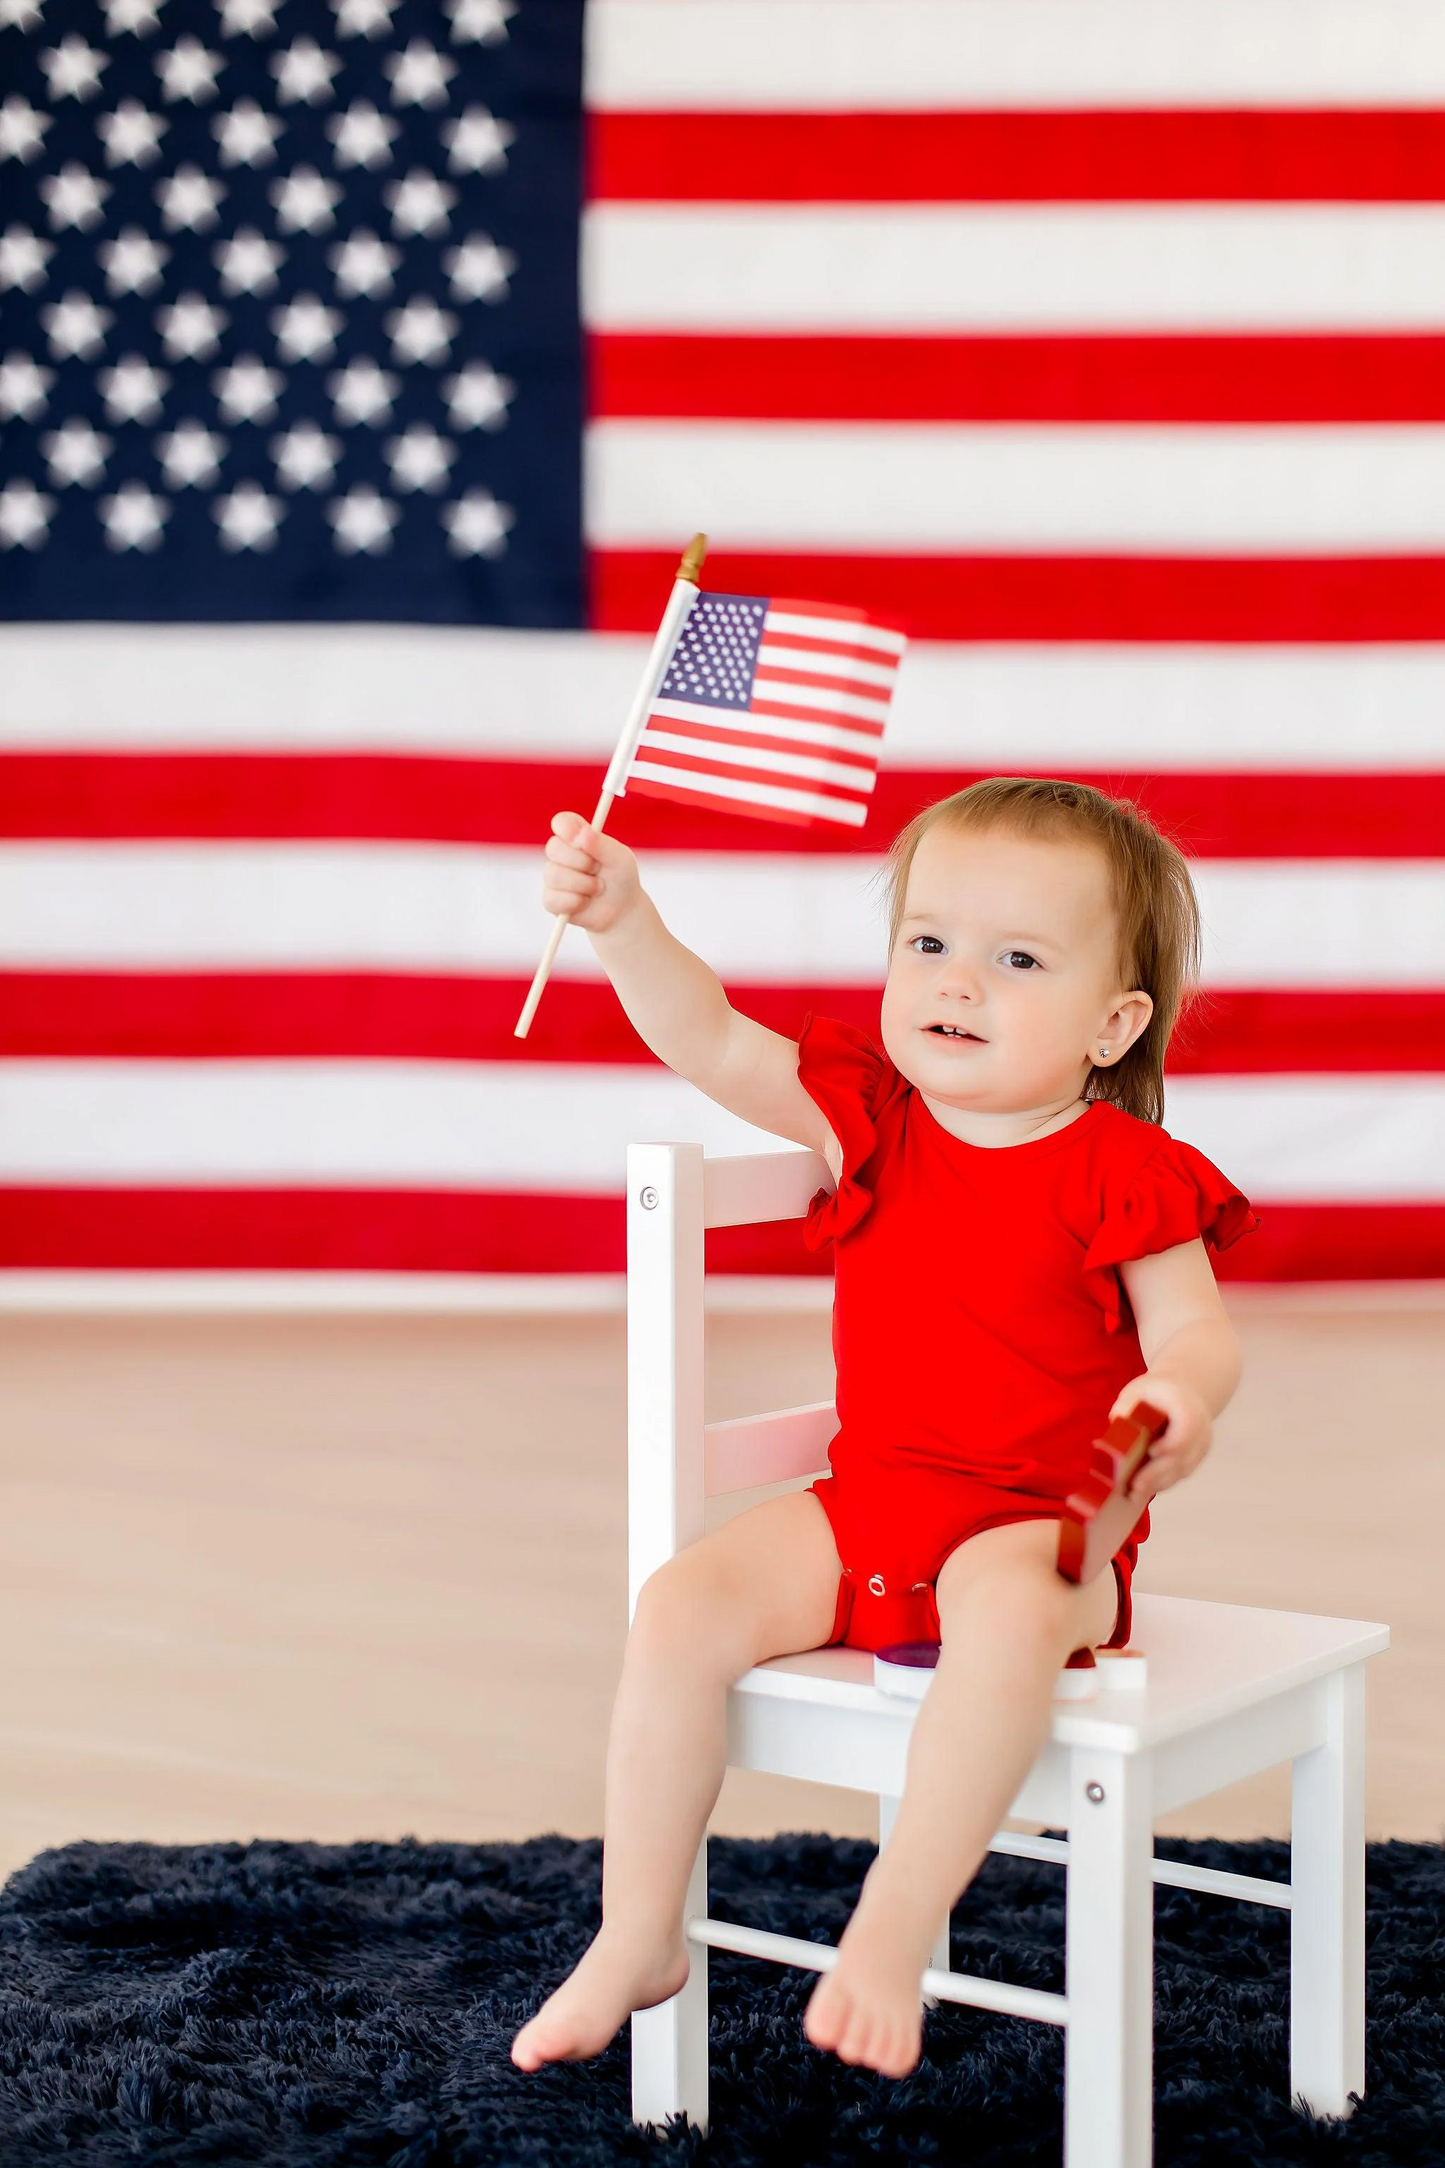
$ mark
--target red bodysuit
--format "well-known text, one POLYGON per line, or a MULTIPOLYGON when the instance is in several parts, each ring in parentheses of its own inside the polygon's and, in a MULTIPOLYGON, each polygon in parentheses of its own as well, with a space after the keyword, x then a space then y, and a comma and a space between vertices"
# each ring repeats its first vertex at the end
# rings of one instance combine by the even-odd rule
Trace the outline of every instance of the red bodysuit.
MULTIPOLYGON (((839 1428, 829 1450, 831 1474, 812 1485, 830 1520, 843 1569, 832 1641, 869 1649, 940 1636, 933 1584, 950 1551, 982 1528, 1052 1517, 1081 1476, 1119 1390, 1146 1368, 1117 1265, 1202 1237, 1217 1250, 1257 1225, 1246 1199, 1199 1151, 1102 1101, 1061 1130, 1015 1147, 984 1149, 952 1136, 873 1039, 849 1023, 809 1014, 800 1037, 799 1077, 841 1143, 844 1168, 836 1192, 818 1191, 807 1212, 806 1245, 835 1244, 834 1347, 839 1428)), ((1130 1581, 1148 1514, 1114 1560, 1120 1603, 1110 1646, 1126 1645, 1131 1623, 1130 1581)))

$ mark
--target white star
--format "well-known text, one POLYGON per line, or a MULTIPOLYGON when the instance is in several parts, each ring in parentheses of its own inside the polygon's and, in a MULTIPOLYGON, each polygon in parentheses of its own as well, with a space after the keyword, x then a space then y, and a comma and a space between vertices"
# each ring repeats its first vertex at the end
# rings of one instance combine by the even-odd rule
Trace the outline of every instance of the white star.
POLYGON ((12 352, 0 364, 0 417, 29 420, 43 410, 55 372, 39 367, 29 355, 12 352))
POLYGON ((107 33, 112 39, 128 32, 137 36, 149 34, 158 28, 159 8, 160 0, 103 0, 107 22, 107 33))
POLYGON ((507 123, 498 121, 484 105, 469 105, 458 119, 443 126, 439 131, 450 152, 448 163, 450 171, 481 173, 505 168, 507 149, 515 139, 516 131, 507 123))
POLYGON ((66 292, 60 302, 40 311, 40 319, 47 332, 52 355, 57 359, 69 358, 88 359, 101 349, 105 332, 112 320, 112 313, 98 307, 90 297, 79 289, 66 292))
POLYGON ((370 485, 358 485, 341 498, 334 500, 327 508, 327 516, 335 529, 335 548, 348 554, 383 554, 391 547, 391 531, 399 516, 396 506, 384 498, 370 485))
POLYGON ((169 257, 170 250, 147 235, 139 227, 129 226, 122 230, 115 240, 101 244, 96 254, 105 269, 108 289, 113 295, 127 293, 143 294, 161 284, 162 267, 169 257))
POLYGON ((84 101, 99 91, 101 73, 109 64, 109 57, 88 45, 83 38, 72 34, 62 39, 59 46, 39 53, 38 63, 48 80, 51 100, 69 96, 84 101))
POLYGON ((170 125, 158 115, 150 113, 136 98, 121 99, 115 112, 97 117, 96 130, 104 145, 107 165, 132 164, 139 166, 152 162, 159 154, 159 138, 170 125))
POLYGON ((195 291, 180 294, 176 302, 158 310, 156 317, 167 359, 173 362, 185 359, 206 360, 216 349, 220 340, 218 335, 228 321, 227 314, 216 308, 195 291))
POLYGON ((281 485, 290 490, 318 488, 330 484, 341 447, 340 440, 327 434, 313 421, 305 419, 271 440, 270 449, 281 485))
POLYGON ((457 64, 439 53, 428 41, 412 38, 402 53, 388 55, 382 62, 383 72, 391 79, 393 103, 399 105, 435 106, 446 102, 448 83, 457 71, 457 64))
POLYGON ((157 184, 154 193, 162 212, 163 223, 170 232, 186 229, 199 232, 217 223, 217 206, 227 193, 225 186, 207 175, 199 166, 188 163, 178 168, 173 175, 157 184))
POLYGON ((51 483, 58 488, 69 486, 95 487, 103 478, 105 460, 112 447, 112 440, 96 431, 87 420, 73 418, 41 439, 41 449, 47 461, 51 483))
POLYGON ((473 232, 459 247, 448 252, 443 259, 444 268, 449 272, 453 299, 459 302, 478 300, 495 303, 507 298, 509 277, 516 267, 516 259, 511 252, 497 247, 487 235, 473 232))
POLYGON ((267 293, 277 284, 276 271, 285 260, 286 252, 254 228, 242 227, 229 240, 219 243, 213 251, 213 259, 220 272, 222 290, 229 296, 267 293))
POLYGON ((402 252, 380 241, 376 234, 360 228, 343 243, 329 251, 327 260, 333 271, 338 292, 346 299, 361 295, 374 296, 388 292, 392 284, 394 271, 402 252))
POLYGON ((285 125, 261 108, 254 100, 243 98, 228 112, 217 115, 210 126, 219 146, 221 161, 228 166, 242 164, 253 167, 272 162, 275 142, 285 125))
POLYGON ((270 70, 277 79, 277 95, 281 102, 315 104, 326 101, 332 95, 332 79, 342 66, 338 57, 323 50, 314 39, 305 36, 296 38, 290 47, 274 55, 269 63, 270 70))
POLYGON ((398 388, 398 380, 366 356, 351 360, 345 368, 328 378, 326 387, 335 405, 337 420, 344 426, 356 424, 376 425, 389 418, 391 405, 398 388))
POLYGON ((29 228, 11 224, 0 237, 0 291, 15 288, 28 292, 44 283, 47 262, 54 251, 54 244, 39 239, 29 228))
POLYGON ((459 430, 480 428, 495 430, 505 426, 508 404, 516 392, 510 379, 495 373, 486 363, 474 361, 467 364, 458 375, 446 380, 443 390, 448 402, 452 427, 459 430))
POLYGON ((449 0, 445 10, 453 23, 453 41, 459 43, 467 42, 488 43, 504 41, 507 37, 507 22, 516 11, 515 0, 449 0))
POLYGON ((212 377, 212 387, 226 420, 234 424, 245 421, 266 422, 274 416, 277 395, 284 385, 283 373, 268 368, 254 356, 244 355, 212 377))
POLYGON ((222 546, 231 551, 246 549, 263 550, 273 546, 284 509, 281 499, 269 495, 255 480, 240 481, 229 495, 215 499, 212 509, 219 526, 222 546))
POLYGON ((338 36, 363 36, 369 38, 384 34, 391 29, 391 17, 399 0, 331 0, 337 16, 338 36))
POLYGON ((274 15, 280 0, 221 0, 221 34, 227 38, 242 35, 254 37, 273 34, 275 28, 274 15))
POLYGON ((455 555, 496 556, 504 552, 506 535, 515 520, 512 508, 495 500, 485 489, 468 490, 460 500, 444 509, 440 517, 449 534, 449 546, 455 555))
POLYGON ((131 420, 146 422, 153 420, 159 411, 162 397, 170 379, 138 354, 125 355, 112 369, 99 372, 97 382, 105 401, 107 417, 113 424, 131 420))
POLYGON ((436 365, 446 360, 457 329, 457 318, 440 309, 428 296, 415 296, 402 309, 391 312, 385 319, 385 326, 392 342, 392 358, 398 365, 407 366, 416 363, 436 365))
POLYGON ((210 488, 218 478, 220 460, 226 449, 226 440, 193 418, 181 422, 171 431, 155 440, 154 449, 163 466, 165 484, 173 490, 188 487, 210 488))
POLYGON ((38 180, 37 191, 47 205, 53 230, 68 226, 83 229, 96 223, 102 215, 102 205, 111 192, 109 185, 100 181, 74 161, 69 161, 56 175, 38 180))
POLYGON ((41 149, 43 136, 52 124, 54 116, 43 113, 32 107, 25 98, 11 94, 0 106, 0 158, 13 158, 25 164, 41 149))
POLYGON ((391 163, 391 142, 400 131, 400 123, 380 113, 368 100, 356 100, 343 115, 335 116, 326 123, 326 131, 335 146, 335 161, 338 167, 364 166, 369 169, 391 163))
POLYGON ((0 0, 0 27, 14 27, 25 33, 40 26, 43 11, 37 0, 0 0))
POLYGON ((392 213, 393 230, 399 235, 425 235, 445 228, 457 193, 425 169, 413 168, 402 182, 392 184, 383 190, 383 197, 392 213))
POLYGON ((327 230, 334 222, 334 208, 343 192, 339 185, 326 179, 310 166, 299 166, 283 180, 273 184, 267 192, 276 209, 278 225, 283 232, 317 232, 327 230))
POLYGON ((160 545, 164 524, 169 515, 169 505, 140 482, 127 480, 112 497, 100 500, 99 511, 105 527, 107 546, 117 551, 132 549, 150 551, 160 545))
POLYGON ((178 38, 174 49, 156 54, 154 66, 162 81, 163 95, 169 103, 184 99, 194 103, 202 102, 216 95, 216 77, 226 64, 222 57, 204 47, 197 38, 188 34, 178 38))
POLYGON ((343 312, 326 307, 314 294, 300 293, 286 306, 273 312, 270 321, 282 359, 287 362, 327 360, 334 350, 336 334, 344 324, 343 312))
POLYGON ((392 471, 393 486, 400 490, 436 492, 444 486, 456 449, 429 424, 413 424, 400 436, 389 440, 384 449, 392 471))
POLYGON ((40 492, 31 480, 14 480, 0 490, 0 547, 20 547, 31 549, 39 547, 46 537, 49 519, 54 507, 54 500, 40 492))

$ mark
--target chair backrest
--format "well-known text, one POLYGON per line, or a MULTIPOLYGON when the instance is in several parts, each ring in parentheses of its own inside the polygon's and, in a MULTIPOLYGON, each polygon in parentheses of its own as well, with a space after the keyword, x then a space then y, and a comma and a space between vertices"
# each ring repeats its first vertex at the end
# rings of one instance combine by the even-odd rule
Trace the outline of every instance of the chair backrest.
POLYGON ((838 1427, 832 1400, 710 1425, 704 1423, 704 1233, 707 1228, 802 1218, 815 1191, 835 1185, 822 1155, 803 1149, 708 1159, 699 1144, 638 1143, 627 1150, 629 1608, 646 1578, 683 1546, 703 1534, 705 1501, 709 1496, 826 1471, 828 1444, 838 1427))

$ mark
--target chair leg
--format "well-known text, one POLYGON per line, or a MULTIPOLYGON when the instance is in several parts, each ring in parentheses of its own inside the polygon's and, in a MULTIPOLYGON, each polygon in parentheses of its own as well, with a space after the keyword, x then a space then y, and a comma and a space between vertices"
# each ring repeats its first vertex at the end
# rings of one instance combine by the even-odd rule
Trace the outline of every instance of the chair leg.
POLYGON ((1291 2094, 1314 2116, 1348 2116, 1365 2083, 1364 1666, 1356 1663, 1326 1680, 1328 1730, 1325 1742, 1293 1762, 1291 1964, 1291 2094))
POLYGON ((1065 2041, 1065 2168, 1148 2168, 1152 2158, 1153 1936, 1152 1817, 1148 1758, 1081 1749, 1071 1755, 1066 1929, 1068 2018, 1065 2041))
MULTIPOLYGON (((879 1824, 879 1846, 880 1852, 890 1838, 900 1803, 897 1797, 880 1794, 878 1798, 879 1824)), ((930 1955, 929 1964, 934 1969, 944 1971, 950 1970, 950 1919, 945 1916, 930 1955)))
MULTIPOLYGON (((690 1976, 679 1993, 657 2007, 634 2013, 631 2022, 632 2084, 632 2119, 636 2124, 659 2125, 678 2115, 705 2131, 709 2112, 708 2051, 708 1954, 705 1945, 689 1943, 690 1976)), ((707 1841, 704 1837, 689 1881, 684 1908, 685 1919, 707 1915, 707 1841)))

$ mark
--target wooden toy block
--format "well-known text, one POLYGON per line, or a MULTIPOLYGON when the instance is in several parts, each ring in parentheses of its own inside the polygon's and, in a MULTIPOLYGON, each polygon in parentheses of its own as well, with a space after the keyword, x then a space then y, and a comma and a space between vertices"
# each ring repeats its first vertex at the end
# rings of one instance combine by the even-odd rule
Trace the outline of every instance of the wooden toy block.
POLYGON ((1091 1464, 1085 1479, 1066 1501, 1060 1528, 1057 1569, 1069 1581, 1083 1586, 1103 1570, 1129 1536, 1145 1510, 1145 1505, 1126 1496, 1128 1485, 1167 1426, 1167 1415, 1142 1401, 1126 1417, 1115 1418, 1094 1445, 1091 1464))

